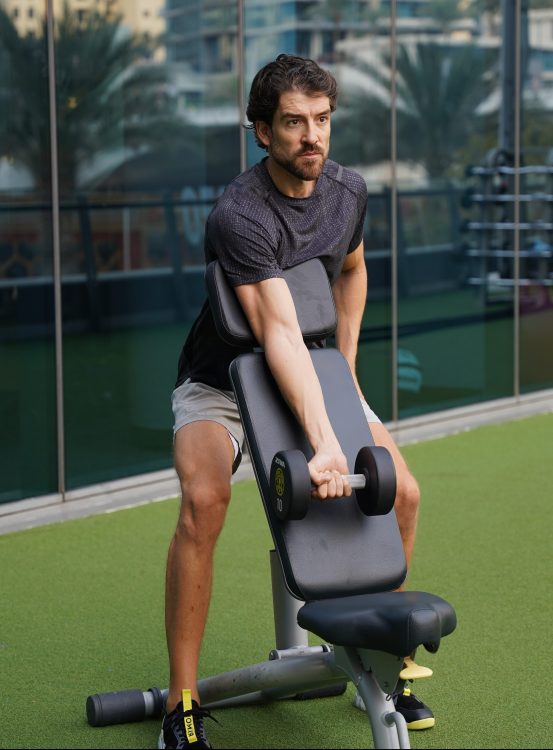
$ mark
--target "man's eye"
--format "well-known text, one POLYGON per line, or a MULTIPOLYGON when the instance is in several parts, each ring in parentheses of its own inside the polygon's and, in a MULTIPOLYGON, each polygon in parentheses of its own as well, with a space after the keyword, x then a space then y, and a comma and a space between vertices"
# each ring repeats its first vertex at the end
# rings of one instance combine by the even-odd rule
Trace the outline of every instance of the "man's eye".
POLYGON ((299 121, 296 119, 292 119, 294 120, 289 120, 288 123, 290 125, 294 125, 298 124, 299 121))

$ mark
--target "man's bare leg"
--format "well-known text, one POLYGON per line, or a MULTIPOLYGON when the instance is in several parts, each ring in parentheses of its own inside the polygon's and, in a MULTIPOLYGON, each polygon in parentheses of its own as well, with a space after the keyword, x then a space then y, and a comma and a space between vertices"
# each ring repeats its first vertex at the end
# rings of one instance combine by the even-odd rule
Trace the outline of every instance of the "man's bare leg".
MULTIPOLYGON (((415 541, 420 495, 418 484, 408 468, 406 462, 388 431, 381 423, 370 423, 370 428, 375 444, 387 448, 391 453, 396 470, 397 484, 396 498, 394 507, 403 544, 408 572, 410 569, 415 541)), ((394 697, 394 704, 396 709, 404 718, 409 730, 419 730, 428 729, 434 726, 435 720, 432 710, 413 693, 409 690, 405 690, 394 697)), ((414 659, 415 653, 406 655, 406 659, 414 659)), ((405 585, 405 581, 397 590, 402 591, 405 585)), ((360 705, 357 697, 355 705, 360 705)), ((361 700, 360 708, 364 706, 361 700)))
POLYGON ((197 688, 197 672, 200 649, 206 623, 212 587, 213 559, 215 545, 222 528, 230 499, 232 469, 234 450, 226 427, 212 421, 198 421, 185 426, 176 432, 174 447, 175 467, 180 480, 182 496, 181 507, 175 533, 169 547, 166 578, 165 619, 170 672, 169 691, 167 699, 167 712, 172 711, 181 698, 181 689, 190 689, 195 700, 200 703, 197 688))
POLYGON ((390 434, 384 425, 380 423, 370 423, 369 425, 375 444, 387 448, 392 456, 396 471, 397 487, 396 498, 394 506, 404 549, 408 569, 410 569, 415 541, 420 497, 418 484, 408 468, 406 462, 390 434))

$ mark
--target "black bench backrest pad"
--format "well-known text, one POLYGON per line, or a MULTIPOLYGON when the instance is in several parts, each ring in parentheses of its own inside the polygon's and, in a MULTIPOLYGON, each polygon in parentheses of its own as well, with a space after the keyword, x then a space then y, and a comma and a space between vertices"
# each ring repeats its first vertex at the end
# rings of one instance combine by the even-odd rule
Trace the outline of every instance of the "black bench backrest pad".
MULTIPOLYGON (((288 285, 293 299, 300 328, 305 341, 312 342, 326 338, 334 332, 336 325, 336 312, 332 293, 324 266, 319 259, 315 258, 284 270, 283 276, 288 285)), ((212 261, 206 268, 206 285, 216 327, 219 335, 226 343, 245 347, 257 345, 254 335, 233 289, 230 285, 218 261, 212 261)))
MULTIPOLYGON (((279 554, 287 587, 294 596, 305 601, 392 590, 400 585, 406 574, 405 558, 394 510, 385 516, 367 517, 360 512, 354 496, 322 502, 312 500, 306 517, 300 521, 280 521, 273 512, 269 492, 269 477, 272 458, 278 450, 301 449, 309 460, 312 451, 302 431, 274 381, 262 353, 240 355, 231 364, 230 373, 246 435, 257 480, 276 548, 279 554)), ((329 417, 348 461, 349 469, 353 473, 357 453, 360 448, 373 442, 347 362, 336 349, 316 349, 311 354, 322 388, 329 417)))

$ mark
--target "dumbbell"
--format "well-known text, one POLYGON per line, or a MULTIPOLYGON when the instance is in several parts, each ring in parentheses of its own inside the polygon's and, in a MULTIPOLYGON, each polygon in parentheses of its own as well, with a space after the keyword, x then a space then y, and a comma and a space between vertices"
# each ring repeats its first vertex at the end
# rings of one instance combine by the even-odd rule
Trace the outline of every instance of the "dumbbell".
MULTIPOLYGON (((355 464, 355 474, 343 475, 354 491, 359 508, 366 516, 383 515, 392 510, 396 492, 396 478, 395 469, 391 455, 385 447, 365 446, 359 450, 355 464)), ((308 462, 301 450, 278 451, 272 460, 270 474, 270 492, 273 510, 280 520, 301 520, 307 513, 313 488, 309 472, 308 462)))

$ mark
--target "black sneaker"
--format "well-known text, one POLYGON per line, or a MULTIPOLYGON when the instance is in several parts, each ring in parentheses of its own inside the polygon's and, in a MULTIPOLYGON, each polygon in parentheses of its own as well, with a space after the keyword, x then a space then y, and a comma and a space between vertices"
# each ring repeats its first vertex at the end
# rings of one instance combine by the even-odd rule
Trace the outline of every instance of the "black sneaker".
POLYGON ((164 716, 158 742, 158 749, 179 750, 185 748, 192 748, 196 750, 210 750, 212 746, 207 739, 203 720, 207 717, 215 720, 207 709, 201 708, 196 701, 190 698, 189 691, 183 691, 183 701, 179 702, 174 710, 164 716))
POLYGON ((410 689, 406 688, 400 693, 393 696, 394 704, 397 711, 403 715, 409 730, 418 730, 427 729, 433 727, 435 723, 435 718, 430 708, 412 694, 410 689))

